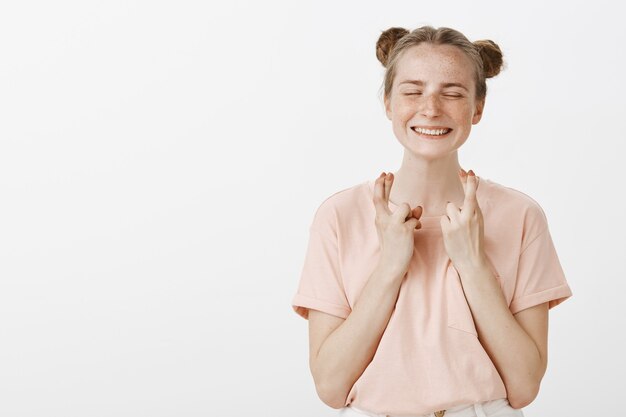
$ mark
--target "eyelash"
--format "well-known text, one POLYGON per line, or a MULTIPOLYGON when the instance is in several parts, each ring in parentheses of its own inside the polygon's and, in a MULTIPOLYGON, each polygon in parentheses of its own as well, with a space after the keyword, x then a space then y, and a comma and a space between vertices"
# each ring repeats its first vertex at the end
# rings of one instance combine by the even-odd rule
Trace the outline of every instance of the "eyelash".
MULTIPOLYGON (((444 95, 448 97, 459 98, 464 97, 461 95, 444 95)), ((404 95, 418 95, 418 93, 407 93, 404 95)))

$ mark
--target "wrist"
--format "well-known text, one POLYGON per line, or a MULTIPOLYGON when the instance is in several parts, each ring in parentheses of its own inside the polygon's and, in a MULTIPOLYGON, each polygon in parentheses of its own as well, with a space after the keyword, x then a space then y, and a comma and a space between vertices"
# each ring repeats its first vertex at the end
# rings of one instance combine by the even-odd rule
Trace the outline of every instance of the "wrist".
POLYGON ((481 256, 470 260, 457 268, 461 276, 472 276, 478 274, 493 273, 492 269, 489 262, 485 256, 481 256))
POLYGON ((377 265, 375 269, 376 274, 384 280, 391 282, 395 282, 402 279, 406 275, 407 269, 403 270, 397 267, 398 263, 396 262, 386 262, 382 259, 377 265))

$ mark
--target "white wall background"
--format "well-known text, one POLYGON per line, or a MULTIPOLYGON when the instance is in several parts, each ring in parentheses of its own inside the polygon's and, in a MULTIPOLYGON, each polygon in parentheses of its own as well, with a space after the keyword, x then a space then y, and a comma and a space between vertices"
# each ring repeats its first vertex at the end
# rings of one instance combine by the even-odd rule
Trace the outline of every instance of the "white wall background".
POLYGON ((509 67, 489 83, 485 114, 459 152, 461 164, 490 179, 529 194, 541 204, 574 296, 550 312, 549 367, 537 399, 524 410, 527 416, 615 415, 622 402, 625 338, 624 193, 626 27, 620 6, 612 2, 445 2, 139 1, 3 1, 0 13, 0 416, 333 416, 337 414, 318 399, 308 367, 308 323, 291 311, 314 210, 330 194, 399 167, 402 154, 377 94, 384 72, 373 51, 380 32, 390 27, 451 26, 472 39, 492 39, 501 46, 509 67))

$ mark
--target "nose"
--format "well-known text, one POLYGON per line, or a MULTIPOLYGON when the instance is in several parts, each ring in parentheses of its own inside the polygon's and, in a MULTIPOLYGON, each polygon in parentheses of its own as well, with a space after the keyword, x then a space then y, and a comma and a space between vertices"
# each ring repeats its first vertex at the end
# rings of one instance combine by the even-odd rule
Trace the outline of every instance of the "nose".
POLYGON ((422 115, 429 117, 435 117, 441 112, 439 98, 434 94, 430 94, 432 95, 425 96, 422 101, 420 111, 422 115))

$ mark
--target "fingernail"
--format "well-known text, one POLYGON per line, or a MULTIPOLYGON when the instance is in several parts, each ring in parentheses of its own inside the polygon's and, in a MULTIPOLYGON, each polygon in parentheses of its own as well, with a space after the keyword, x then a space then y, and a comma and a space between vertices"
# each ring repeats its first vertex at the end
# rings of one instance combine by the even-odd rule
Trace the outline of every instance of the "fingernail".
POLYGON ((470 174, 468 175, 475 176, 474 172, 473 171, 473 170, 470 169, 468 173, 470 174))

